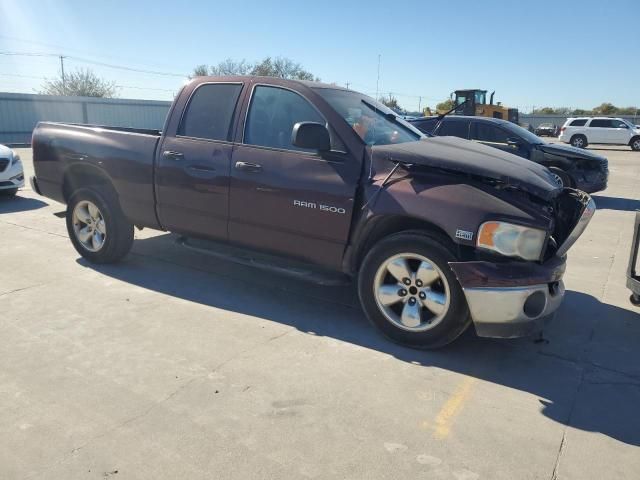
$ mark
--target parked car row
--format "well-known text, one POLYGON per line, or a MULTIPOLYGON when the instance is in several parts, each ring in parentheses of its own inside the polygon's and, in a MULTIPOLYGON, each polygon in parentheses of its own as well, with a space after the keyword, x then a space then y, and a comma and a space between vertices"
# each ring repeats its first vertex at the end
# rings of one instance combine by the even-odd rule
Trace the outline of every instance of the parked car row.
MULTIPOLYGON (((452 137, 428 137, 379 102, 363 94, 332 85, 264 77, 196 77, 177 94, 163 131, 40 122, 33 133, 34 191, 67 204, 66 219, 69 236, 76 250, 90 262, 107 263, 122 259, 132 246, 134 226, 178 232, 181 244, 198 252, 325 283, 328 278, 353 279, 365 314, 389 339, 421 349, 441 346, 454 340, 472 324, 480 336, 511 337, 532 334, 550 320, 562 301, 566 253, 585 230, 595 211, 594 201, 584 192, 560 187, 557 176, 538 163, 510 153, 516 149, 536 149, 535 160, 548 154, 531 133, 511 132, 501 123, 491 124, 459 118, 442 123, 465 139, 484 131, 481 142, 452 137), (232 244, 235 254, 219 248, 223 244, 232 244), (489 148, 505 140, 506 149, 489 148)), ((598 163, 597 174, 606 181, 606 160, 577 154, 572 163, 598 163)))
POLYGON ((608 159, 592 151, 556 144, 550 144, 523 128, 505 120, 472 116, 447 116, 440 121, 439 117, 427 117, 410 122, 424 133, 435 136, 453 136, 477 142, 522 157, 549 168, 559 186, 573 187, 591 193, 606 189, 608 178, 608 159))

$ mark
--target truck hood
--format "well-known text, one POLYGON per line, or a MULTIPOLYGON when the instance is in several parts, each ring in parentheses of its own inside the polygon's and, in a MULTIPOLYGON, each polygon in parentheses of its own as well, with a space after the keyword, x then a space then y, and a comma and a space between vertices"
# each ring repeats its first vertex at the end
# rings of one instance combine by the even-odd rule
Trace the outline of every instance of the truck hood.
POLYGON ((552 174, 543 166, 509 153, 475 142, 453 137, 429 137, 413 142, 375 146, 372 149, 373 160, 383 159, 441 169, 457 173, 471 175, 497 181, 503 184, 529 193, 545 200, 550 200, 559 194, 561 190, 554 181, 552 174))
POLYGON ((557 144, 541 144, 536 146, 544 152, 549 154, 578 159, 590 160, 601 163, 605 163, 608 161, 605 157, 591 151, 567 145, 557 144))

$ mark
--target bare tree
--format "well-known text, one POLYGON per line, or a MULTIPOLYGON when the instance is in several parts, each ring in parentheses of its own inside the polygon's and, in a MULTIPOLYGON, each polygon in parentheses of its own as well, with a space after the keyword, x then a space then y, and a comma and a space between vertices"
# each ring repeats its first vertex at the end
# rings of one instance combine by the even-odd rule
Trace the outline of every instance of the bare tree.
POLYGON ((290 59, 282 57, 267 57, 261 61, 253 63, 248 62, 244 59, 237 61, 229 58, 215 65, 210 66, 202 65, 196 67, 192 73, 192 77, 208 75, 220 76, 231 75, 244 75, 267 76, 289 79, 312 80, 320 81, 312 73, 307 71, 298 63, 290 59))
POLYGON ((62 75, 53 79, 47 79, 43 85, 40 93, 49 95, 78 96, 112 98, 116 96, 117 88, 115 82, 105 80, 98 76, 91 69, 78 69, 78 70, 68 73, 63 78, 62 75))
POLYGON ((390 93, 389 92, 388 97, 381 97, 379 100, 380 102, 392 110, 396 112, 400 112, 404 109, 399 105, 397 98, 390 93))

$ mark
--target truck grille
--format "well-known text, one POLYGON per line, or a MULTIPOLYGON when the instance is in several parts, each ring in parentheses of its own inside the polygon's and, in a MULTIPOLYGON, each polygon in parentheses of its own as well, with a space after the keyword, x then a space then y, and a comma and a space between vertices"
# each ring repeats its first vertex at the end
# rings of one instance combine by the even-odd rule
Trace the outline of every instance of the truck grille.
POLYGON ((6 158, 0 158, 0 172, 1 172, 5 171, 8 166, 10 161, 6 158))

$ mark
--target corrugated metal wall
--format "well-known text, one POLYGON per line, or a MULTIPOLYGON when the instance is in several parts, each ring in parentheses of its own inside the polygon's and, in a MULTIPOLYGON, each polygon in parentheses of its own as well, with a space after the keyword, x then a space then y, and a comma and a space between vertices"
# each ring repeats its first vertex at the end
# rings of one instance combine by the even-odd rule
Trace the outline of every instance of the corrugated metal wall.
POLYGON ((116 99, 108 99, 88 97, 74 97, 11 93, 0 93, 0 144, 20 144, 29 143, 33 129, 38 121, 54 121, 74 123, 83 123, 140 128, 161 129, 170 106, 172 102, 140 100, 116 99))

